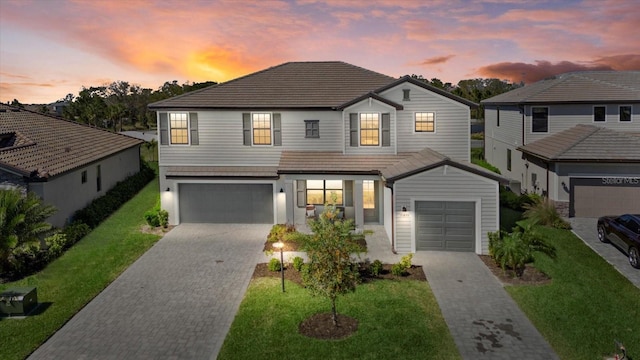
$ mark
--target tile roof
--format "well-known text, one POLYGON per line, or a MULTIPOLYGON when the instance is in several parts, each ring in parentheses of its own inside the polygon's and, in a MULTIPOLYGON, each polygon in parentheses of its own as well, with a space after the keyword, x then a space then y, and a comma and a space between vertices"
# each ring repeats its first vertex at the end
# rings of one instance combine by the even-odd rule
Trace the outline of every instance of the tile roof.
POLYGON ((316 174, 320 173, 331 174, 361 174, 382 175, 389 183, 442 165, 449 165, 504 183, 509 183, 507 179, 476 165, 467 162, 455 161, 429 148, 425 148, 419 152, 409 153, 401 153, 397 155, 346 155, 340 152, 321 152, 283 151, 277 173, 284 174, 316 174))
POLYGON ((627 133, 590 125, 582 124, 517 148, 525 153, 550 161, 570 161, 619 162, 640 162, 640 137, 627 133))
POLYGON ((398 79, 346 63, 337 61, 325 62, 289 62, 247 75, 230 81, 150 104, 149 109, 170 108, 232 108, 333 108, 397 80, 398 79))
POLYGON ((0 103, 0 138, 14 137, 12 141, 7 142, 0 150, 0 167, 27 176, 36 175, 42 178, 53 176, 87 165, 93 162, 126 149, 142 144, 141 140, 80 124, 25 110, 21 110, 0 103))
POLYGON ((230 178, 278 178, 277 167, 257 167, 235 166, 172 166, 167 169, 166 175, 168 178, 175 177, 202 177, 215 178, 219 177, 230 178))
POLYGON ((283 151, 280 160, 278 171, 281 174, 315 174, 319 173, 332 174, 367 174, 378 175, 380 170, 408 157, 412 155, 410 153, 394 155, 348 155, 341 152, 299 151, 283 151))
POLYGON ((562 74, 552 78, 543 80, 481 101, 482 104, 536 104, 555 103, 606 102, 635 103, 640 102, 640 71, 588 71, 562 74))

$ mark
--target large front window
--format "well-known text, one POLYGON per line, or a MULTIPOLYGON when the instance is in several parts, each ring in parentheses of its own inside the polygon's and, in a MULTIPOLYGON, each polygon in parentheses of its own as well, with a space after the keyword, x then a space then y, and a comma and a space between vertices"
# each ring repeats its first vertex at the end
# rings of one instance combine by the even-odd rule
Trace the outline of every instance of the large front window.
POLYGON ((343 184, 342 180, 306 180, 306 196, 308 204, 319 205, 323 205, 326 203, 335 203, 335 205, 343 205, 343 184))
POLYGON ((252 120, 253 142, 254 145, 271 145, 271 113, 252 113, 252 120))
POLYGON ((532 107, 532 132, 548 132, 548 108, 544 107, 532 107))
POLYGON ((415 132, 435 132, 435 113, 431 112, 421 112, 415 114, 415 132))
POLYGON ((361 113, 360 116, 360 146, 378 146, 379 144, 380 124, 379 113, 361 113))
POLYGON ((169 113, 170 131, 170 138, 171 144, 189 144, 189 140, 188 135, 189 131, 188 126, 188 113, 169 113))

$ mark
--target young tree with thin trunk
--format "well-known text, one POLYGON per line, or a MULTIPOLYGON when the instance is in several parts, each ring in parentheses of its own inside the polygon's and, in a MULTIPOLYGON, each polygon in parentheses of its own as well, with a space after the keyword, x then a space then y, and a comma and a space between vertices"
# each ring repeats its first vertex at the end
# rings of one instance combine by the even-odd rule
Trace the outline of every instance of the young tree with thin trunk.
POLYGON ((360 246, 352 240, 352 233, 354 225, 352 220, 343 220, 339 218, 339 213, 334 205, 326 205, 324 210, 319 216, 317 220, 310 220, 309 225, 313 233, 305 244, 305 250, 309 258, 308 269, 303 274, 305 284, 312 294, 327 297, 331 301, 333 324, 337 326, 336 298, 340 295, 355 291, 359 276, 357 263, 352 256, 361 252, 360 246))

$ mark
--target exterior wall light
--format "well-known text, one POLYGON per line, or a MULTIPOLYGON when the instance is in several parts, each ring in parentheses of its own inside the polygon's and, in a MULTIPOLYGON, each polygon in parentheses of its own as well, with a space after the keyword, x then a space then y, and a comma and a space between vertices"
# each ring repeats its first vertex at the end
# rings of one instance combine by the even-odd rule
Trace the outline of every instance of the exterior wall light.
POLYGON ((402 212, 407 212, 407 209, 404 205, 402 208, 402 212))
POLYGON ((282 193, 284 193, 284 189, 282 187, 279 192, 282 193))
POLYGON ((169 186, 168 188, 167 186, 166 191, 169 192, 170 190, 169 186))

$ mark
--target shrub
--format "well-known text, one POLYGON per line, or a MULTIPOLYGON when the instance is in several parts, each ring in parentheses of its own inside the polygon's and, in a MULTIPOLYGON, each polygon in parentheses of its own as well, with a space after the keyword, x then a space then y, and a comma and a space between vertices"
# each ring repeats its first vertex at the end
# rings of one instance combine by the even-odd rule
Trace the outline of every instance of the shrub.
POLYGON ((273 258, 269 261, 268 265, 268 269, 271 271, 276 272, 281 270, 281 264, 279 260, 275 258, 273 258))
POLYGON ((272 226, 272 227, 267 237, 267 241, 272 242, 282 241, 287 240, 286 237, 287 234, 295 232, 295 226, 290 224, 276 224, 272 226))
POLYGON ((404 275, 406 270, 404 266, 402 264, 398 263, 392 265, 391 272, 394 276, 400 276, 404 275))
POLYGON ((411 268, 412 264, 412 260, 413 254, 408 254, 404 256, 403 256, 400 261, 399 264, 404 267, 405 270, 411 268))
POLYGON ((80 240, 85 236, 90 233, 91 229, 88 225, 80 222, 75 222, 65 227, 62 231, 66 235, 67 241, 67 248, 78 242, 80 240))
POLYGON ((554 205, 548 199, 538 198, 540 197, 534 199, 533 203, 522 205, 525 210, 523 214, 524 217, 531 220, 532 222, 540 225, 553 227, 561 229, 570 229, 570 225, 559 215, 554 205))
POLYGON ((144 213, 144 217, 147 224, 152 227, 156 227, 160 226, 160 221, 157 210, 149 210, 144 213))
POLYGON ((299 272, 301 271, 303 266, 304 266, 304 259, 298 256, 297 256, 293 258, 293 260, 292 264, 294 269, 299 272))
POLYGON ((65 249, 69 247, 67 244, 67 236, 63 233, 56 233, 44 239, 46 246, 47 260, 50 261, 60 256, 65 249))
POLYGON ((159 221, 159 225, 163 227, 163 228, 167 228, 168 226, 168 217, 169 215, 167 211, 165 210, 160 210, 159 212, 158 210, 157 216, 159 221))
POLYGON ((383 269, 383 265, 381 261, 376 259, 370 265, 369 269, 372 276, 379 276, 383 269))
POLYGON ((148 166, 146 162, 142 162, 140 168, 139 172, 118 183, 104 195, 94 200, 85 208, 77 211, 73 217, 75 221, 79 221, 87 224, 90 228, 94 228, 114 212, 122 205, 136 194, 156 176, 154 170, 148 166))

